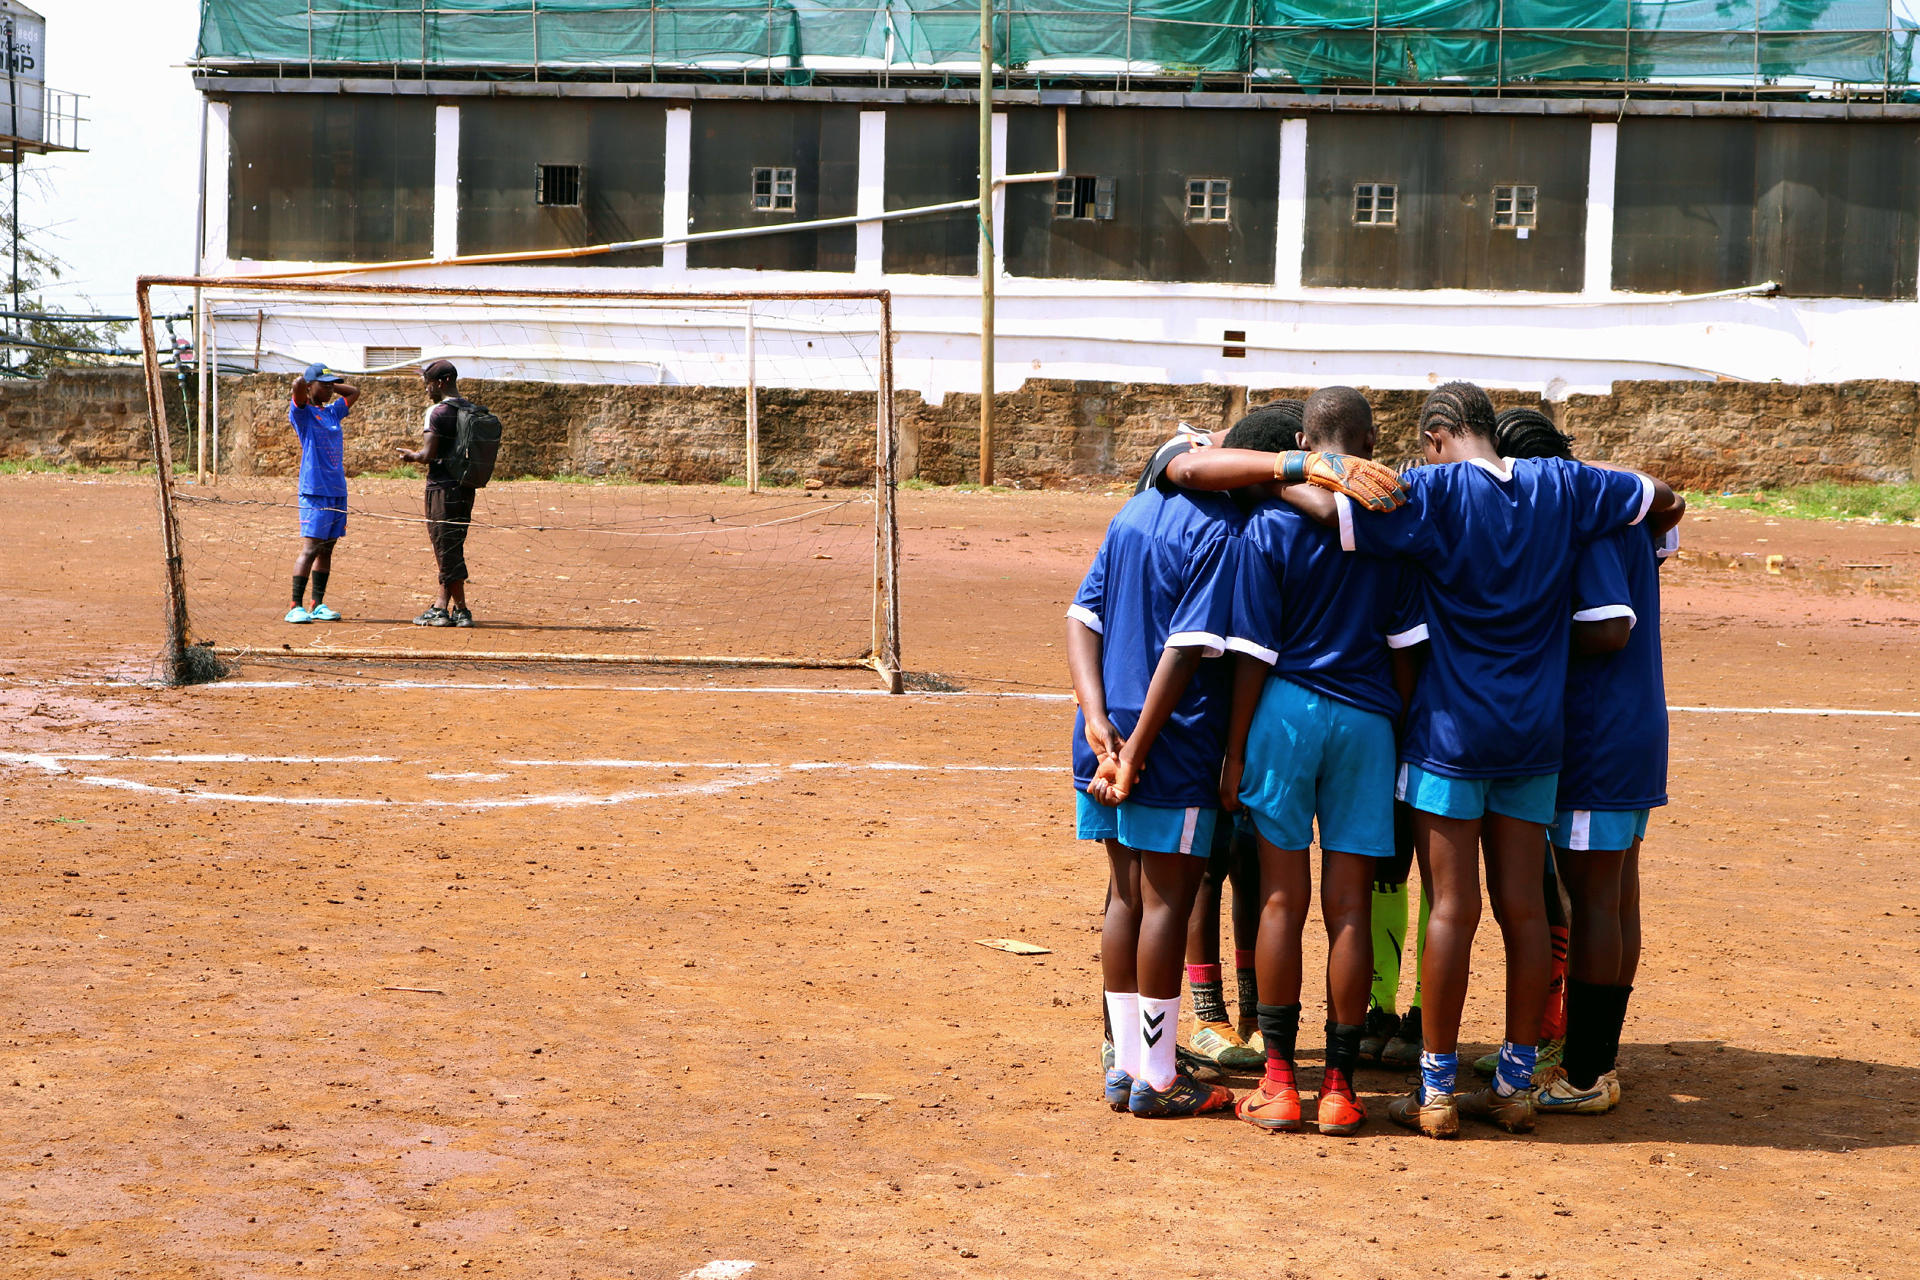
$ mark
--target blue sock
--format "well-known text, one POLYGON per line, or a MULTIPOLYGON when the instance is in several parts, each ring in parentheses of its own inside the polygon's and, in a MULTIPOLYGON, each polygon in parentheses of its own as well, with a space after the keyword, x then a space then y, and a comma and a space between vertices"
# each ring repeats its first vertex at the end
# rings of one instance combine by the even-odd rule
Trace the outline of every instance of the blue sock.
POLYGON ((1441 1054, 1421 1052, 1420 1063, 1424 1101, 1437 1094, 1452 1094, 1455 1090, 1458 1067, 1458 1053, 1441 1054))
POLYGON ((1516 1092, 1531 1087, 1531 1080, 1536 1064, 1536 1047, 1531 1045, 1521 1046, 1505 1041, 1500 1052, 1494 1082, 1496 1093, 1501 1096, 1510 1096, 1516 1092))

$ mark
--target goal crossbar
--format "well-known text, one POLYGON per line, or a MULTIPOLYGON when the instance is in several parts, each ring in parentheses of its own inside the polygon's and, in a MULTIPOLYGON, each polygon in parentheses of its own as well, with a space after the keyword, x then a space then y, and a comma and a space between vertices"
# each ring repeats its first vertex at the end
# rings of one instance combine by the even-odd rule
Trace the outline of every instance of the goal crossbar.
MULTIPOLYGON (((206 676, 194 652, 366 661, 388 659, 496 663, 573 663, 816 669, 873 669, 896 694, 904 689, 900 658, 895 418, 891 295, 887 290, 779 290, 757 291, 583 290, 508 287, 434 286, 242 277, 152 275, 136 280, 136 297, 163 551, 166 636, 164 659, 169 678, 179 683, 206 676), (876 311, 876 408, 873 498, 875 505, 871 644, 864 655, 844 657, 682 653, 670 654, 397 648, 317 645, 235 646, 196 640, 191 621, 184 545, 166 404, 166 388, 154 324, 153 289, 193 290, 196 326, 208 314, 199 300, 209 292, 237 295, 315 296, 339 300, 493 301, 567 305, 726 303, 750 309, 757 303, 870 303, 876 311)), ((749 485, 758 486, 758 440, 752 424, 756 397, 748 390, 749 485)), ((194 360, 206 362, 208 334, 195 330, 194 360)))

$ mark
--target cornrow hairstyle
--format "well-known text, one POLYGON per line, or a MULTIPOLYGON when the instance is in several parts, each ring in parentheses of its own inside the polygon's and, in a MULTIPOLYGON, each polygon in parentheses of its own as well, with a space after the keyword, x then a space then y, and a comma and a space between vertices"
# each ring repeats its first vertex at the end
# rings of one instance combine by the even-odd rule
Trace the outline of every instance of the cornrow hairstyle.
POLYGON ((1501 456, 1515 458, 1553 458, 1572 459, 1571 436, 1560 431, 1545 413, 1531 406, 1505 409, 1497 415, 1494 445, 1501 456))
POLYGON ((1441 385, 1427 396, 1420 411, 1418 425, 1422 434, 1438 428, 1456 436, 1474 436, 1492 442, 1496 428, 1495 413, 1486 392, 1475 384, 1462 381, 1453 381, 1441 385))

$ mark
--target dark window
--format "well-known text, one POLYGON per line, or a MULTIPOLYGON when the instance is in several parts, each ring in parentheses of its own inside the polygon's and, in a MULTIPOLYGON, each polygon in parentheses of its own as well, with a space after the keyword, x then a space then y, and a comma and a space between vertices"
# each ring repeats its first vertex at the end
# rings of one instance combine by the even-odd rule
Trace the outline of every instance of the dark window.
POLYGON ((1371 182, 1354 185, 1353 219, 1354 225, 1382 226, 1396 226, 1398 219, 1398 196, 1396 184, 1371 182))
MULTIPOLYGON (((495 98, 467 100, 461 105, 458 242, 461 253, 487 253, 583 246, 649 238, 660 235, 664 180, 665 107, 658 102, 495 98), (542 190, 548 169, 572 169, 578 176, 573 204, 558 203, 542 190)), ((658 248, 557 260, 549 265, 591 267, 659 265, 658 248)))
POLYGON ((758 211, 791 211, 795 209, 796 173, 792 167, 756 167, 752 170, 751 187, 751 207, 758 211))
POLYGON ((1578 292, 1585 272, 1584 232, 1591 124, 1576 117, 1522 117, 1328 114, 1307 120, 1307 182, 1302 283, 1318 287, 1578 292), (1514 178, 1525 175, 1533 198, 1523 205, 1514 178), (1496 217, 1519 218, 1523 207, 1532 224, 1496 225, 1496 217), (1503 214, 1495 203, 1496 186, 1510 199, 1503 214))
POLYGON ((433 248, 434 103, 386 95, 237 95, 231 103, 228 254, 235 259, 296 261, 375 262, 427 257, 433 248))
POLYGON ((1230 180, 1214 178, 1188 178, 1187 185, 1186 215, 1188 223, 1227 223, 1230 219, 1230 180))
MULTIPOLYGON (((778 226, 798 221, 850 217, 858 211, 858 106, 794 102, 696 101, 693 107, 689 186, 689 212, 692 231, 778 226), (789 206, 760 207, 756 190, 756 167, 742 160, 775 161, 763 167, 774 172, 790 169, 789 206)), ((689 267, 850 272, 854 266, 857 230, 850 225, 692 243, 687 248, 689 267)), ((777 199, 782 193, 777 181, 767 193, 777 199)))
POLYGON ((1113 220, 1115 210, 1115 179, 1106 176, 1076 175, 1059 178, 1055 184, 1053 217, 1057 220, 1113 220))
POLYGON ((574 164, 541 164, 537 166, 536 193, 536 204, 549 207, 579 207, 582 203, 582 187, 581 166, 574 164))
MULTIPOLYGON (((1046 182, 1009 185, 1005 190, 1005 262, 1010 275, 1045 278, 1272 284, 1276 231, 1280 121, 1271 112, 1102 106, 1067 108, 1068 151, 1074 183, 1046 182), (1189 182, 1225 183, 1227 221, 1189 221, 1189 182), (1114 175, 1110 184, 1093 175, 1114 175)), ((1058 169, 1057 112, 1051 107, 1015 107, 1008 109, 1007 166, 1011 173, 1044 173, 1058 169)))
POLYGON ((1615 210, 1614 287, 1634 292, 1705 292, 1775 281, 1787 295, 1814 297, 1914 298, 1920 227, 1914 192, 1920 189, 1920 126, 1907 122, 1779 120, 1628 120, 1620 125, 1615 210))
POLYGON ((1531 229, 1537 226, 1537 187, 1530 185, 1498 185, 1493 188, 1493 226, 1498 229, 1531 229))
MULTIPOLYGON (((977 194, 978 115, 965 107, 914 105, 890 107, 887 112, 884 206, 889 211, 970 199, 977 194)), ((975 209, 965 208, 938 215, 925 215, 886 222, 883 232, 883 270, 888 273, 975 275, 978 269, 979 225, 975 209)))

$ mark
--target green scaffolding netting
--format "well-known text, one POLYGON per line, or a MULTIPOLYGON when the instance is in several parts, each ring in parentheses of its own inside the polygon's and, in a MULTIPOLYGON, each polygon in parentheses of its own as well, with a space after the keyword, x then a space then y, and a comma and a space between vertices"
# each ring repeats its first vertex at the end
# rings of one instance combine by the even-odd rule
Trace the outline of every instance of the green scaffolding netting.
MULTIPOLYGON (((1275 0, 995 0, 995 61, 1009 72, 1226 76, 1304 85, 1478 85, 1568 82, 1813 82, 1912 87, 1916 21, 1912 6, 1854 0, 1339 0, 1314 5, 1275 0)), ((202 0, 199 58, 210 63, 519 68, 965 69, 978 63, 979 7, 968 0, 626 0, 202 0)))

